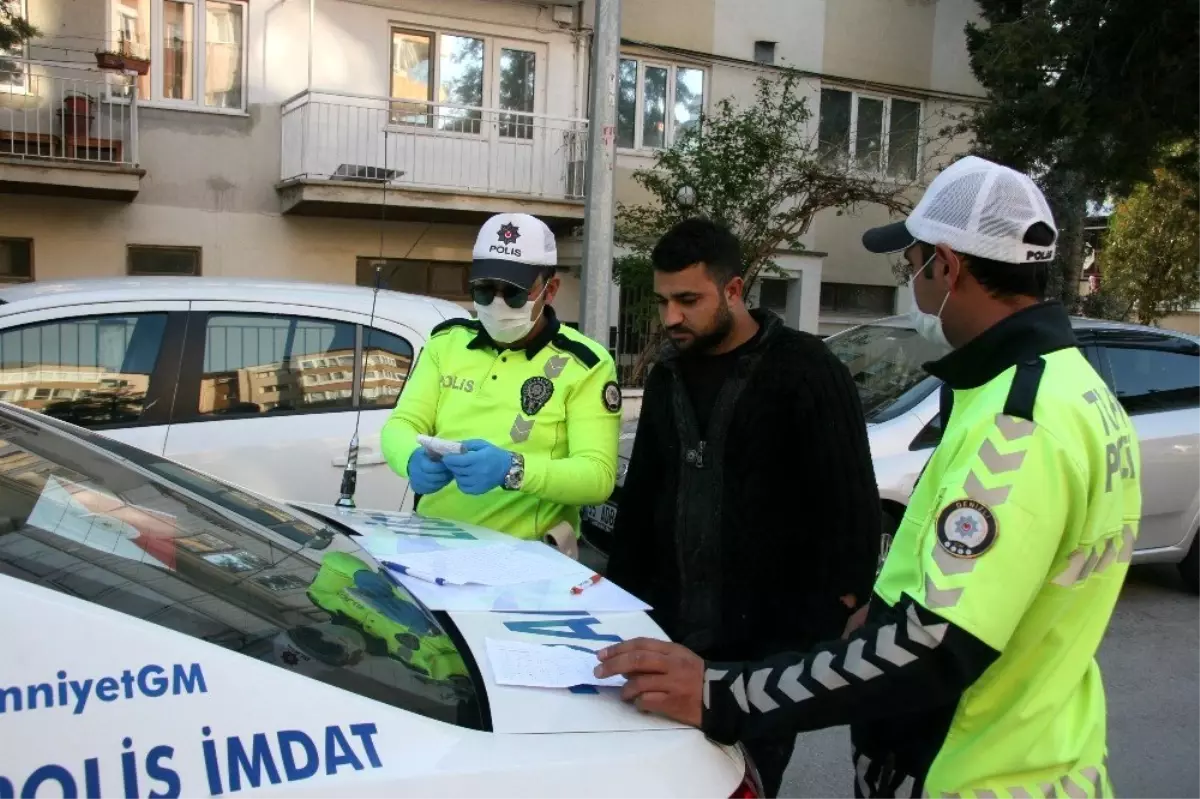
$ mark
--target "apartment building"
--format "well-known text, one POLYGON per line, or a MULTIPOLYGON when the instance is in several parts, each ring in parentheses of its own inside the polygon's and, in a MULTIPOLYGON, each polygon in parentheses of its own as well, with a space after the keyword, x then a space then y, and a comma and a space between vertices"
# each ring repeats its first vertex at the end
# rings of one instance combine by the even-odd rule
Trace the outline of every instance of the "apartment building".
MULTIPOLYGON (((467 302, 466 276, 476 228, 491 213, 521 210, 544 218, 559 234, 563 287, 557 305, 565 321, 577 320, 593 0, 23 0, 41 36, 17 52, 0 55, 0 280, 133 275, 251 276, 370 283, 379 263, 387 287, 467 302), (146 74, 100 70, 97 50, 117 60, 146 74)), ((786 63, 807 73, 814 137, 844 145, 846 161, 903 180, 927 160, 923 146, 939 115, 968 106, 982 95, 968 68, 962 27, 976 12, 970 0, 623 0, 617 131, 618 200, 639 201, 632 175, 719 97, 748 97, 755 78, 786 63)), ((904 307, 887 262, 860 252, 860 231, 887 216, 878 208, 850 216, 822 215, 799 251, 778 254, 785 275, 764 280, 755 301, 779 311, 793 326, 824 332, 904 307)), ((613 287, 613 319, 619 318, 620 290, 613 287)))

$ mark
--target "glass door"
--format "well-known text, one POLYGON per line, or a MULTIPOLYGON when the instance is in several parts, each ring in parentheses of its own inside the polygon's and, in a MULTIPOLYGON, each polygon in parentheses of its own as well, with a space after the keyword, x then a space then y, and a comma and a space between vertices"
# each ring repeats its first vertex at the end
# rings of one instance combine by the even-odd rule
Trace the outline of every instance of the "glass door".
POLYGON ((545 47, 530 43, 497 40, 492 53, 492 95, 494 102, 492 134, 490 167, 491 187, 496 191, 539 195, 547 193, 548 172, 543 154, 547 151, 548 138, 559 132, 548 127, 548 121, 535 115, 544 113, 545 47))

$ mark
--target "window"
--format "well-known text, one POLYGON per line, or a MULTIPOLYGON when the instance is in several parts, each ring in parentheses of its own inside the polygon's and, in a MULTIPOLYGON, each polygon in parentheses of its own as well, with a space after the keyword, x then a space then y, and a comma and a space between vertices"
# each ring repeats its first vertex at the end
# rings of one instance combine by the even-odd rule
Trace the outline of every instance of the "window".
MULTIPOLYGON (((54 429, 31 431, 12 424, 0 440, 0 573, 128 616, 130 626, 152 624, 392 706, 461 727, 484 730, 490 726, 470 673, 470 655, 459 651, 449 616, 430 612, 405 589, 385 578, 351 539, 329 528, 323 521, 243 491, 136 448, 93 434, 65 435, 54 429)), ((198 694, 215 688, 203 657, 197 665, 166 666, 163 675, 179 693, 198 694)), ((125 698, 161 702, 133 683, 125 698)))
MULTIPOLYGON (((114 49, 131 55, 150 59, 150 73, 136 78, 138 99, 169 105, 223 111, 243 111, 246 106, 246 5, 244 0, 110 0, 113 15, 114 49)), ((114 75, 112 86, 113 96, 127 98, 133 93, 130 78, 114 75)))
POLYGON ((826 343, 835 356, 846 365, 856 385, 867 421, 875 423, 885 421, 907 411, 929 395, 938 381, 925 372, 922 365, 945 354, 943 350, 920 336, 911 328, 869 323, 827 338, 826 343))
POLYGON ((356 328, 350 323, 285 316, 212 313, 208 315, 198 409, 200 415, 272 413, 321 410, 352 407, 352 375, 322 366, 306 369, 299 365, 306 357, 345 354, 354 357, 356 328), (322 391, 309 391, 308 375, 322 383, 322 391))
POLYGON ((649 63, 640 59, 622 58, 619 63, 618 76, 617 121, 616 141, 619 148, 644 149, 669 147, 689 129, 697 125, 704 106, 704 71, 696 68, 649 63))
POLYGON ((775 59, 776 41, 755 41, 754 50, 754 61, 761 64, 767 65, 771 65, 775 63, 775 59))
POLYGON ((91 317, 41 323, 0 332, 0 383, 9 394, 8 401, 85 427, 138 424, 142 414, 166 327, 166 314, 91 317))
POLYGON ((375 286, 375 269, 378 264, 381 268, 380 287, 395 291, 438 297, 454 301, 464 301, 469 299, 468 281, 470 265, 466 263, 400 259, 382 259, 366 257, 358 257, 356 265, 356 281, 358 285, 371 287, 375 286))
POLYGON ((878 316, 889 315, 894 312, 895 294, 895 287, 837 283, 821 283, 820 310, 837 313, 866 314, 878 316))
POLYGON ((364 406, 393 407, 406 382, 412 363, 413 351, 411 345, 402 338, 374 328, 363 328, 363 370, 362 393, 364 406), (399 368, 379 371, 366 369, 368 364, 389 363, 399 368))
POLYGON ((852 165, 856 170, 875 175, 882 175, 901 180, 916 179, 919 165, 919 135, 921 119, 921 106, 919 102, 894 98, 867 96, 845 90, 826 88, 822 90, 818 137, 819 149, 826 163, 844 167, 852 165))
POLYGON ((538 56, 537 45, 520 46, 485 37, 454 33, 426 32, 394 29, 392 33, 390 90, 392 99, 391 123, 429 127, 439 130, 471 134, 496 133, 503 138, 531 139, 533 134, 534 118, 528 115, 536 111, 538 56), (497 108, 500 113, 484 111, 497 108))
MULTIPOLYGON (((25 93, 28 89, 28 73, 26 65, 20 59, 27 58, 27 45, 23 42, 8 48, 0 48, 0 93, 25 93)), ((26 19, 26 0, 16 0, 5 5, 0 4, 0 24, 6 21, 4 12, 26 19)))
POLYGON ((29 282, 33 280, 33 239, 7 238, 0 238, 0 283, 16 283, 29 282))
POLYGON ((200 274, 201 248, 165 247, 146 245, 130 245, 127 250, 127 267, 129 275, 138 276, 192 276, 200 274))
POLYGON ((1200 345, 1189 345, 1181 339, 1174 350, 1110 346, 1105 348, 1114 386, 1114 393, 1130 415, 1200 407, 1200 345))

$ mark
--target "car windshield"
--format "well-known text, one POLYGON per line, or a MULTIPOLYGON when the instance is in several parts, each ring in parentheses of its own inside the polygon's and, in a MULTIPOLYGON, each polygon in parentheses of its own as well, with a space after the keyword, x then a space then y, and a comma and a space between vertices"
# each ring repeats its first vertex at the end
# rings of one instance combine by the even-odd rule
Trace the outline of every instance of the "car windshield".
POLYGON ((488 729, 483 692, 469 654, 446 614, 430 612, 374 563, 353 540, 317 520, 113 440, 5 406, 0 406, 0 573, 94 603, 423 716, 474 729, 488 729))
POLYGON ((867 423, 883 422, 909 410, 932 391, 938 382, 924 371, 922 364, 945 355, 946 351, 923 338, 912 328, 882 324, 865 324, 829 337, 825 342, 833 352, 849 369, 858 389, 867 423))

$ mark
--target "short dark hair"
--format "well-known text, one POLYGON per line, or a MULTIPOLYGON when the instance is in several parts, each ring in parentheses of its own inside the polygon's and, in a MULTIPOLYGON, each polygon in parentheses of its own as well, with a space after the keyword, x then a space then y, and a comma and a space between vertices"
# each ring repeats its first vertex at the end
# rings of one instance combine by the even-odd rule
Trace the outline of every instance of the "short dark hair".
POLYGON ((697 263, 703 263, 711 277, 720 285, 724 285, 734 278, 742 275, 742 256, 740 242, 726 225, 702 217, 694 217, 679 222, 663 235, 652 251, 651 260, 655 271, 672 273, 681 271, 697 263))
MULTIPOLYGON (((1049 277, 1048 262, 1017 264, 982 258, 968 254, 963 254, 969 272, 991 296, 998 298, 1025 297, 1044 298, 1049 277)), ((1026 232, 1023 243, 1047 248, 1055 243, 1056 235, 1052 228, 1042 222, 1036 222, 1026 232)), ((934 246, 924 242, 920 242, 923 261, 929 261, 934 252, 934 246)))

